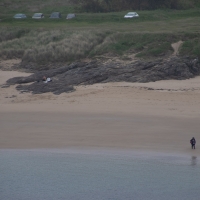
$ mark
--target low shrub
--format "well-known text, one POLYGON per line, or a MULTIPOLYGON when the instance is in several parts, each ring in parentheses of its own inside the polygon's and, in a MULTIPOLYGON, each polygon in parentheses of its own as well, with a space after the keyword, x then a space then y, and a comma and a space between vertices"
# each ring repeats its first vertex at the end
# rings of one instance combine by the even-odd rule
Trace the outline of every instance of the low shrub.
MULTIPOLYGON (((39 65, 43 65, 51 63, 71 62, 82 58, 98 56, 109 53, 115 55, 126 56, 127 53, 135 53, 137 57, 144 58, 152 58, 172 54, 173 50, 171 44, 180 40, 184 41, 180 51, 180 55, 189 55, 200 56, 200 34, 198 33, 136 33, 129 31, 125 32, 119 31, 120 32, 101 30, 95 30, 91 29, 87 30, 81 30, 55 29, 51 30, 37 29, 33 29, 30 31, 26 31, 22 27, 22 30, 18 29, 13 33, 11 33, 12 37, 8 37, 3 41, 0 42, 0 58, 4 59, 21 58, 24 63, 35 63, 39 65)), ((5 30, 4 35, 8 35, 9 35, 11 29, 7 29, 7 34, 5 30)))
POLYGON ((156 34, 146 33, 142 34, 138 33, 115 33, 113 34, 108 36, 104 42, 100 45, 95 48, 90 54, 90 56, 107 53, 109 52, 114 54, 121 55, 129 51, 137 53, 138 58, 139 57, 153 57, 158 56, 162 54, 164 55, 172 51, 171 43, 175 42, 178 38, 174 35, 170 34, 156 34))
POLYGON ((8 27, 1 27, 0 32, 0 42, 11 40, 17 38, 23 37, 24 36, 31 31, 28 29, 22 28, 10 27, 12 28, 8 27))
POLYGON ((182 45, 180 49, 180 55, 185 55, 198 56, 200 59, 200 36, 199 38, 195 38, 190 40, 185 41, 182 45))

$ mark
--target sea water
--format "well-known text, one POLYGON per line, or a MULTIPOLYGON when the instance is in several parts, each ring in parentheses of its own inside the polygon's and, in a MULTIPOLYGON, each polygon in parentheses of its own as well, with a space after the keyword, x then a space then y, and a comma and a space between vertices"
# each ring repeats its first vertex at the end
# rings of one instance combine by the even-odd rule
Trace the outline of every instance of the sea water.
POLYGON ((189 156, 141 152, 127 151, 101 150, 68 150, 42 149, 40 150, 0 150, 0 199, 3 200, 189 200, 196 200, 200 199, 200 165, 199 158, 195 156, 189 156))

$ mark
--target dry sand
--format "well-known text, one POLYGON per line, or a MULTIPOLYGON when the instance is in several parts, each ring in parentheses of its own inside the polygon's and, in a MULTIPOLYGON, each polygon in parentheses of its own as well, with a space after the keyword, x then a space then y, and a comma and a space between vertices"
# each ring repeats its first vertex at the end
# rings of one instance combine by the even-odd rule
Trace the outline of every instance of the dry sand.
MULTIPOLYGON (((19 93, 14 86, 7 88, 0 88, 0 149, 11 148, 23 149, 36 148, 69 148, 73 147, 80 148, 105 148, 143 150, 162 152, 181 153, 196 156, 200 155, 200 126, 200 77, 179 81, 175 80, 154 82, 150 83, 111 83, 77 87, 75 92, 67 94, 55 95, 50 93, 38 95, 19 93), (197 141, 197 146, 196 150, 191 150, 189 141, 193 135, 197 141)), ((7 79, 16 76, 26 76, 27 74, 11 71, 0 71, 0 85, 4 84, 7 79)))

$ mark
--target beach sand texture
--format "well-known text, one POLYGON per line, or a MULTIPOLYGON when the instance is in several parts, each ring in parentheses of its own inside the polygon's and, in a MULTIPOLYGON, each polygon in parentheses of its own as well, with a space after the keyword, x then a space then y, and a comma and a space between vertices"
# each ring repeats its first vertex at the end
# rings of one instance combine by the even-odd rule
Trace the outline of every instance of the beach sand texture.
MULTIPOLYGON (((85 148, 110 148, 153 151, 160 152, 171 152, 188 154, 194 156, 200 155, 200 148, 198 148, 198 143, 200 136, 200 77, 186 80, 176 80, 160 81, 148 83, 110 83, 85 86, 84 85, 77 87, 75 92, 58 95, 54 95, 50 93, 35 95, 28 93, 21 93, 15 89, 16 85, 8 88, 0 88, 0 148, 3 149, 58 148, 68 148, 72 147, 85 148), (191 149, 189 141, 194 136, 197 141, 196 150, 191 149)), ((12 71, 0 71, 0 85, 5 84, 6 80, 12 77, 21 76, 27 76, 28 74, 12 71)))

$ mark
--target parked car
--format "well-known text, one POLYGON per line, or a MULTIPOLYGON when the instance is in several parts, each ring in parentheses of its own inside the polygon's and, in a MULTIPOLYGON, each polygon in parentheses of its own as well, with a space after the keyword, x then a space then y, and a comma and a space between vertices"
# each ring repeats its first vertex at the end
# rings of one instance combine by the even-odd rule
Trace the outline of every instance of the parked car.
POLYGON ((40 19, 44 18, 44 17, 43 13, 36 13, 31 17, 34 19, 40 19))
POLYGON ((67 15, 66 19, 71 19, 76 17, 76 15, 72 13, 71 13, 67 15))
POLYGON ((126 18, 132 18, 139 17, 139 15, 135 12, 129 12, 123 17, 126 18))
POLYGON ((19 13, 17 14, 15 14, 14 17, 16 19, 23 19, 27 18, 25 14, 19 13))
POLYGON ((61 13, 59 12, 53 12, 50 16, 50 18, 57 19, 61 18, 61 13))

